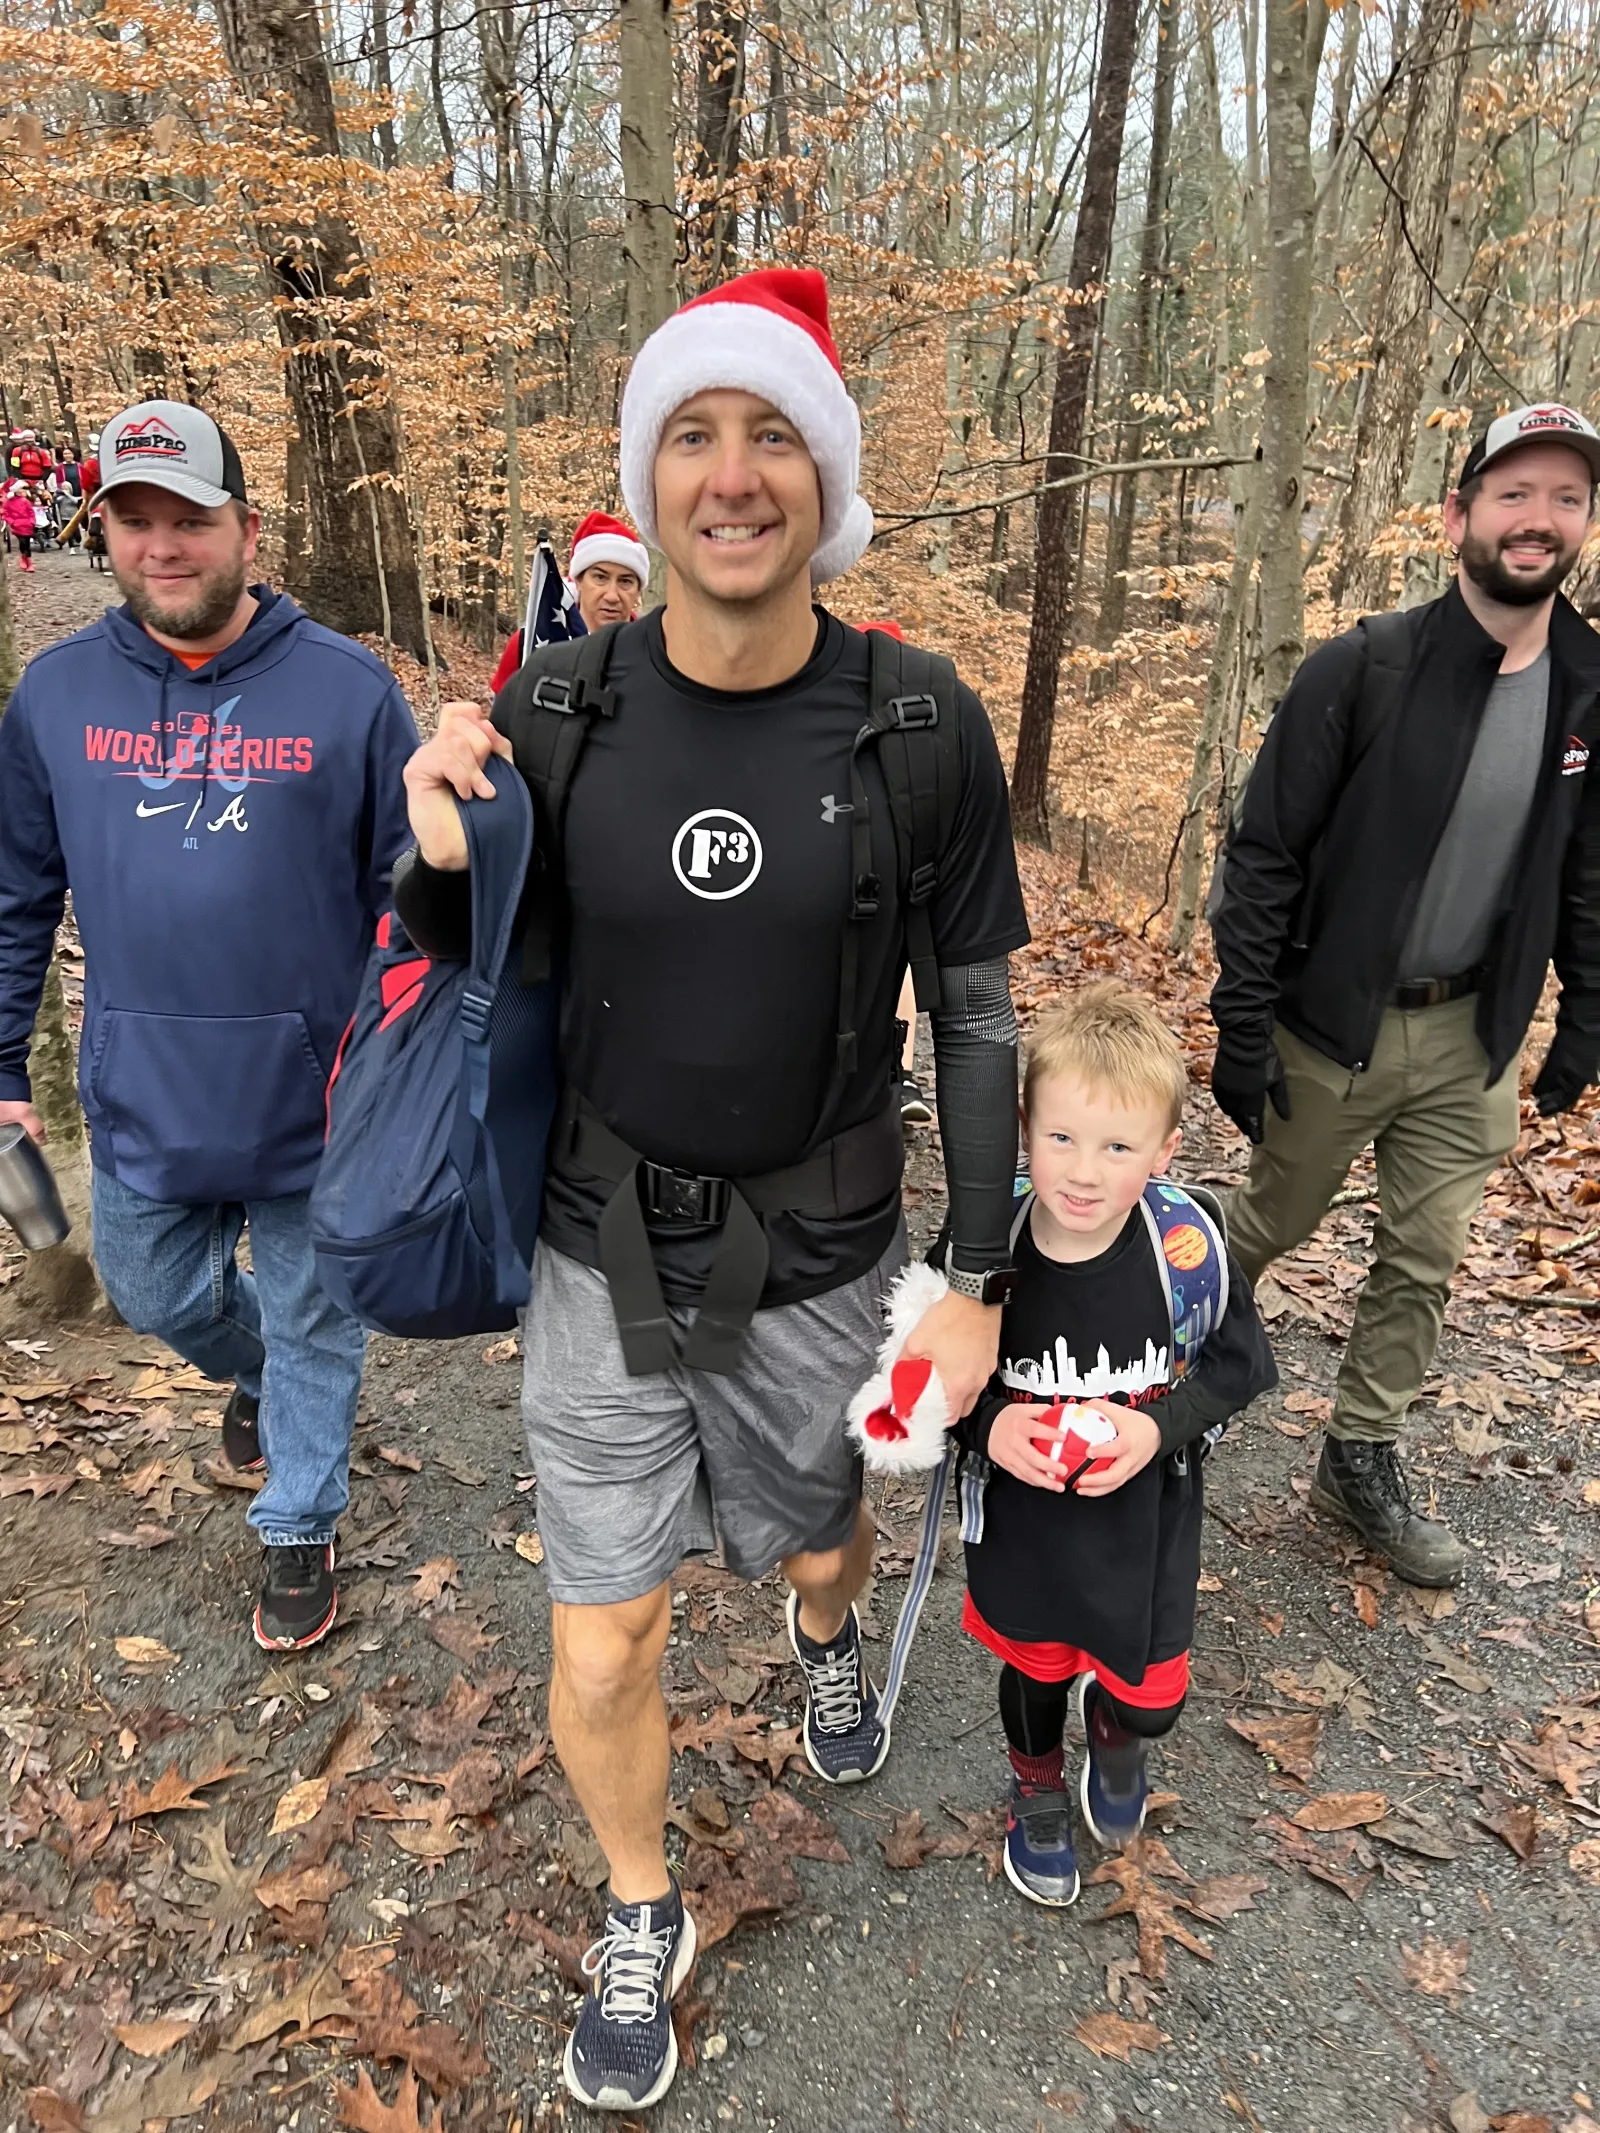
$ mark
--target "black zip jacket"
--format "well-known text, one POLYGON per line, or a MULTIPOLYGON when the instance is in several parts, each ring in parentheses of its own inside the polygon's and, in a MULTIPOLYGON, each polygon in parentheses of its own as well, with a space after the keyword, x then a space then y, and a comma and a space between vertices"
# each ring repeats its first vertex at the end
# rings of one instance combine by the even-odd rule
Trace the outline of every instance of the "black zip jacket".
MULTIPOLYGON (((1264 1058, 1275 1019, 1336 1063, 1360 1071, 1369 1060, 1422 888, 1464 778, 1504 647, 1480 626, 1453 584, 1443 597, 1414 611, 1412 654, 1398 702, 1363 747, 1351 747, 1367 673, 1361 636, 1352 629, 1320 647, 1304 661, 1277 708, 1250 776, 1228 852, 1215 935, 1220 971, 1211 1006, 1224 1046, 1264 1058)), ((1495 1082, 1517 1055, 1553 959, 1561 987, 1555 1045, 1592 1080, 1600 1063, 1600 774, 1590 761, 1600 741, 1600 638, 1559 595, 1550 625, 1551 675, 1544 758, 1519 858, 1508 876, 1479 987, 1476 1026, 1495 1082)))

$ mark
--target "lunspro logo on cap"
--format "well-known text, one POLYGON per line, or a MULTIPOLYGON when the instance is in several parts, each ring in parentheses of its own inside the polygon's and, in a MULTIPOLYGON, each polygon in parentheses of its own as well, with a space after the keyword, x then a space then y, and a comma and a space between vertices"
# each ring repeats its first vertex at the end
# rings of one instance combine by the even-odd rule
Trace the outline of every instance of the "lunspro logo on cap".
POLYGON ((187 457, 188 447, 186 441, 172 433, 159 416, 153 415, 124 429, 116 436, 113 447, 116 465, 121 466, 125 460, 141 457, 168 459, 183 459, 187 457))
POLYGON ((1551 405, 1525 409, 1515 422, 1519 433, 1549 429, 1560 429, 1581 434, 1589 433, 1589 427, 1575 411, 1563 405, 1551 405))

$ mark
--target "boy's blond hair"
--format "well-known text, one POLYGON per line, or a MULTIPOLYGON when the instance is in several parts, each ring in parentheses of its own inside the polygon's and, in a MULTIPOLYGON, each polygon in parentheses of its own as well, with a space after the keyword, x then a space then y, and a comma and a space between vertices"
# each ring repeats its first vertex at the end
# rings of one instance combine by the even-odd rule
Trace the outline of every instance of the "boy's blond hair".
POLYGON ((1148 1101, 1165 1108, 1168 1132, 1180 1125, 1189 1082, 1184 1057, 1176 1039, 1150 1001, 1113 979, 1086 986, 1062 998, 1039 1018, 1029 1044, 1023 1094, 1024 1111, 1031 1113, 1034 1090, 1041 1079, 1070 1076, 1125 1103, 1148 1101))

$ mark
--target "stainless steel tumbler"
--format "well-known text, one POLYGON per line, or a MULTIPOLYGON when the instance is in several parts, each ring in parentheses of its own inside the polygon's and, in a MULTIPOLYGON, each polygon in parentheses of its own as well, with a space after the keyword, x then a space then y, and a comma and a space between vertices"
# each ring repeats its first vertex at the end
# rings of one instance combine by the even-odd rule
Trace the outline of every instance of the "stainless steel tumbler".
POLYGON ((62 1243, 71 1227, 48 1161, 20 1123, 0 1125, 0 1214, 11 1224, 25 1248, 35 1250, 62 1243))

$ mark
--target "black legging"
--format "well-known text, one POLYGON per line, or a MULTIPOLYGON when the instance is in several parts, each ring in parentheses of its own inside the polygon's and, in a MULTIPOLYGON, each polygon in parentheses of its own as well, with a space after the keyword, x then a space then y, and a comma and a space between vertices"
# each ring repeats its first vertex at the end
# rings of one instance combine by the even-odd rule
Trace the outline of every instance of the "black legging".
MULTIPOLYGON (((1184 1702, 1153 1710, 1116 1700, 1097 1682, 1091 1686, 1086 1702, 1086 1716, 1092 1740, 1111 1786, 1120 1791, 1131 1783, 1149 1740, 1164 1736, 1176 1723, 1184 1702)), ((1072 1681, 1044 1682, 1033 1680, 1008 1662, 1002 1669, 999 1685, 999 1711, 1008 1743, 1021 1754, 1031 1756, 1052 1755, 1061 1745, 1073 1687, 1072 1681)))

